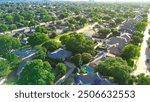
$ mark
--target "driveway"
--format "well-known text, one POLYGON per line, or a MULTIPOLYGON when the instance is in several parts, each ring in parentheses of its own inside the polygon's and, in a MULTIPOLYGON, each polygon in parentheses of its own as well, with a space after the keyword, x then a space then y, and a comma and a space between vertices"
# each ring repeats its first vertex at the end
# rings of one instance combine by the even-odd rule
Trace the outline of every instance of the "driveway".
POLYGON ((71 73, 75 70, 76 66, 72 63, 68 62, 65 62, 65 64, 68 68, 69 69, 66 74, 59 79, 55 84, 56 85, 61 85, 63 83, 61 82, 65 82, 63 81, 71 75, 69 74, 73 74, 71 73))

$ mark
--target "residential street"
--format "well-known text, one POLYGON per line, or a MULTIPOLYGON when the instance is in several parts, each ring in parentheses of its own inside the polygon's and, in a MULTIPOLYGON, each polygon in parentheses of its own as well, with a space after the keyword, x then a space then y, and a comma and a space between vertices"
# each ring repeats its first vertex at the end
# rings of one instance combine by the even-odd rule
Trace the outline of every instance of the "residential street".
MULTIPOLYGON (((146 75, 150 75, 150 71, 147 70, 150 68, 150 63, 146 63, 146 59, 150 59, 150 49, 148 49, 147 41, 150 36, 148 33, 148 30, 150 27, 149 23, 144 33, 144 36, 141 48, 140 52, 140 56, 138 61, 137 62, 137 68, 133 73, 133 75, 137 75, 141 73, 145 73, 146 75)), ((150 21, 150 14, 148 14, 148 21, 150 21)))
POLYGON ((92 28, 97 24, 99 23, 95 22, 94 24, 90 25, 87 26, 76 31, 77 33, 81 33, 85 31, 87 31, 91 28, 92 28))

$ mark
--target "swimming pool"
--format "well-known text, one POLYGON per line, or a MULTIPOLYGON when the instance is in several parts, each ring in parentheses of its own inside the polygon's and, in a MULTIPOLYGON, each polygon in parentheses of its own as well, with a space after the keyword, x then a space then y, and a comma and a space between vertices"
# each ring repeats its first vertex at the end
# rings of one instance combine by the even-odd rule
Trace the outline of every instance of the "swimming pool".
POLYGON ((91 73, 95 71, 91 68, 85 65, 81 67, 85 70, 86 70, 87 73, 91 73))

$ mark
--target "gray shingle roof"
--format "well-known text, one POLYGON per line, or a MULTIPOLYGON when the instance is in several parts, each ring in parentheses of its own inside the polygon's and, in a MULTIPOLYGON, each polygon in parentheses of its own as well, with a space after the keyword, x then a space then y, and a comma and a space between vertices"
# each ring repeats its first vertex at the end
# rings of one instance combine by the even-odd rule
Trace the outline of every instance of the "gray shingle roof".
POLYGON ((62 58, 63 59, 71 56, 72 54, 72 52, 65 50, 61 48, 57 49, 56 51, 52 52, 48 52, 48 57, 55 59, 61 59, 62 58))
POLYGON ((112 83, 107 79, 99 76, 98 73, 89 73, 85 74, 76 74, 74 77, 74 83, 77 85, 111 85, 112 83))

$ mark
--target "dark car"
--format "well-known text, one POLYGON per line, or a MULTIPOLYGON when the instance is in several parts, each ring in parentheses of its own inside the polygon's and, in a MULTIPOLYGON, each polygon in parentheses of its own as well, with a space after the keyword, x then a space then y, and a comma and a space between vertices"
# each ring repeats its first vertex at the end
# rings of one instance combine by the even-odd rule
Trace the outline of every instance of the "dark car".
POLYGON ((146 59, 146 63, 149 63, 149 59, 146 59))

